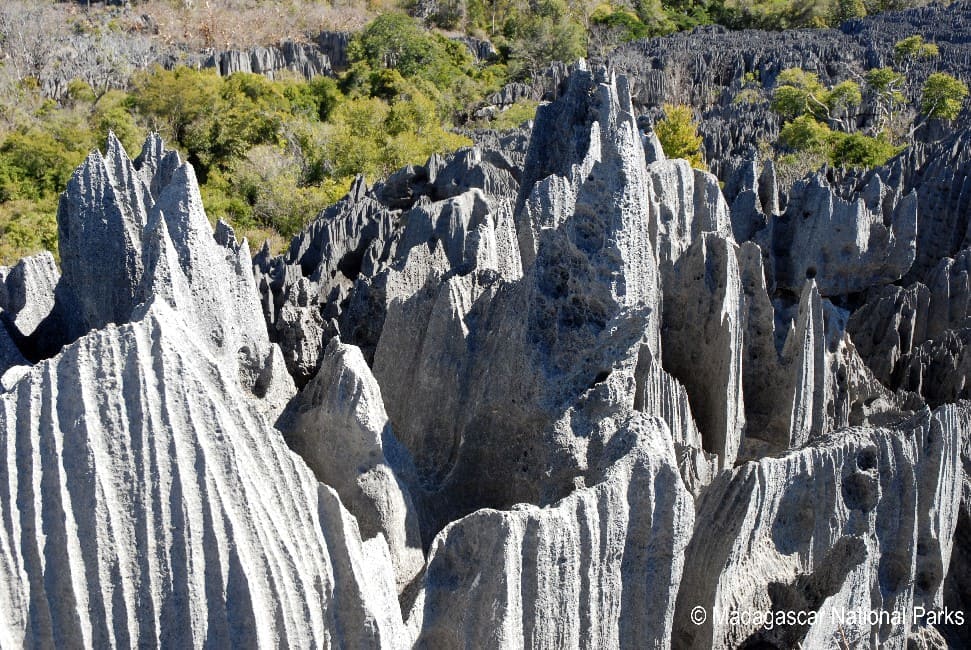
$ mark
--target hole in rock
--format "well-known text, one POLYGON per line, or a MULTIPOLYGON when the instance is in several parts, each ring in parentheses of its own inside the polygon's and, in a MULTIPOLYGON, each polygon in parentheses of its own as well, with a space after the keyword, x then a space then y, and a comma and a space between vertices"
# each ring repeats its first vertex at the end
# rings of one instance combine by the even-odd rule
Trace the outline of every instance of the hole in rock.
POLYGON ((842 486, 842 494, 844 502, 848 508, 865 512, 872 510, 879 500, 879 485, 876 477, 861 472, 857 472, 844 479, 842 486))
POLYGON ((877 455, 875 449, 863 449, 857 453, 856 462, 858 468, 863 471, 869 471, 877 468, 877 455))
POLYGON ((599 372, 598 372, 593 381, 589 384, 589 388, 593 388, 596 384, 602 383, 608 379, 611 373, 611 370, 604 370, 599 372))
POLYGON ((878 573, 879 583, 883 590, 891 594, 895 593, 901 589, 907 587, 911 573, 909 559, 893 554, 888 553, 881 557, 878 573))
POLYGON ((811 266, 806 269, 805 275, 807 279, 814 279, 817 274, 817 270, 815 266, 811 266))

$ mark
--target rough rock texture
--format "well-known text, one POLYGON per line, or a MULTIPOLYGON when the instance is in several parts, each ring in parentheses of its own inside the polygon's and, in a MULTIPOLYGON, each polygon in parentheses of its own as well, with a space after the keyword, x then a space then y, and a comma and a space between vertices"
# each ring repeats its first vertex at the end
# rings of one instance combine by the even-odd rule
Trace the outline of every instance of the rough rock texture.
POLYGON ((966 351, 966 342, 971 340, 971 313, 969 309, 969 272, 971 268, 971 251, 962 251, 955 259, 943 258, 930 276, 927 285, 918 282, 906 288, 891 286, 871 293, 871 297, 850 319, 849 326, 863 357, 879 379, 889 386, 919 393, 931 404, 940 404, 968 397, 971 366, 966 351))
POLYGON ((733 466, 741 445, 745 422, 742 363, 744 351, 744 303, 735 244, 713 233, 706 233, 694 242, 674 267, 675 280, 664 288, 672 297, 664 305, 664 326, 662 338, 665 368, 685 386, 702 438, 704 450, 719 455, 721 468, 733 466))
POLYGON ((402 637, 388 550, 381 542, 362 544, 357 524, 331 489, 320 483, 244 395, 236 377, 213 357, 168 305, 157 305, 135 323, 92 332, 66 348, 57 358, 38 364, 0 399, 0 441, 6 458, 3 474, 2 629, 3 646, 75 644, 91 647, 157 645, 168 647, 251 646, 393 645, 402 637))
MULTIPOLYGON (((963 489, 951 561, 944 583, 944 604, 955 611, 967 612, 971 605, 971 437, 966 430, 962 438, 961 458, 963 469, 963 489)), ((942 626, 947 637, 954 646, 967 645, 971 642, 971 628, 966 617, 963 623, 954 621, 942 626)))
POLYGON ((407 646, 397 602, 391 555, 382 538, 362 542, 357 523, 331 488, 320 484, 267 419, 291 393, 278 351, 275 358, 263 327, 246 244, 238 245, 224 226, 214 236, 204 215, 191 168, 162 152, 160 141, 150 137, 139 165, 133 165, 113 138, 107 155, 94 154, 76 171, 58 211, 64 269, 56 294, 58 303, 72 305, 75 322, 86 332, 51 359, 38 363, 0 395, 0 443, 7 460, 3 465, 0 637, 5 647, 76 645, 85 646, 407 646), (262 351, 271 359, 266 367, 254 369, 252 350, 262 351), (96 263, 115 285, 94 282, 96 263))
POLYGON ((334 71, 330 58, 315 44, 307 44, 290 41, 284 41, 278 45, 270 47, 257 47, 247 51, 229 50, 214 54, 203 62, 203 67, 216 69, 220 76, 228 76, 239 72, 259 74, 272 78, 277 74, 284 71, 300 74, 308 79, 323 75, 333 75, 334 71))
MULTIPOLYGON (((940 48, 939 58, 911 61, 902 67, 908 80, 905 92, 909 99, 917 98, 926 76, 939 70, 964 79, 971 78, 971 60, 968 56, 966 35, 971 25, 971 4, 956 1, 947 6, 934 5, 897 12, 889 12, 843 23, 839 29, 768 31, 750 30, 732 31, 716 26, 701 27, 692 31, 628 43, 609 54, 609 63, 630 78, 634 104, 641 111, 650 112, 666 103, 689 104, 700 113, 704 152, 713 171, 726 183, 739 162, 752 159, 759 141, 776 141, 781 124, 779 117, 768 109, 767 101, 738 101, 739 93, 755 79, 760 87, 771 89, 783 68, 797 67, 816 73, 827 87, 848 79, 858 79, 867 69, 894 64, 894 43, 917 33, 940 48)), ((874 108, 866 102, 851 119, 860 127, 871 125, 876 116, 874 108)), ((532 85, 534 95, 549 87, 545 79, 536 79, 532 85)), ((955 167, 943 161, 937 167, 957 171, 955 167)), ((554 86, 546 97, 552 99, 557 92, 554 86)), ((730 202, 735 197, 729 192, 725 192, 730 202)))
POLYGON ((915 257, 918 213, 918 202, 915 193, 897 200, 876 175, 854 202, 844 200, 829 188, 824 178, 818 175, 799 182, 792 188, 786 210, 780 218, 772 221, 771 233, 772 248, 775 258, 775 277, 778 288, 798 291, 807 277, 815 279, 820 292, 823 296, 846 295, 898 280, 910 269, 915 257))
POLYGON ((685 556, 685 567, 675 618, 675 645, 688 648, 731 647, 761 641, 775 647, 831 647, 845 641, 871 646, 904 648, 910 632, 915 604, 930 609, 941 606, 943 580, 950 560, 954 530, 957 524, 962 474, 958 458, 971 415, 965 406, 926 411, 892 430, 856 428, 785 456, 747 463, 717 478, 697 503, 696 530, 685 556), (819 611, 816 624, 779 626, 771 630, 760 629, 760 624, 731 623, 730 612, 819 611), (839 613, 859 608, 906 612, 902 623, 870 626, 844 622, 839 613), (689 611, 700 604, 712 615, 703 625, 694 624, 689 611))
MULTIPOLYGON (((253 257, 227 224, 208 225, 191 168, 153 136, 133 162, 114 138, 77 170, 60 202, 61 276, 41 257, 0 275, 0 449, 7 453, 0 479, 0 645, 396 647, 832 647, 934 647, 966 640, 966 630, 903 619, 835 625, 833 611, 965 607, 968 563, 968 445, 971 417, 966 403, 971 336, 965 208, 959 191, 933 189, 949 171, 932 160, 953 139, 920 146, 884 168, 860 174, 827 169, 787 191, 772 165, 733 158, 720 163, 723 180, 666 156, 631 100, 652 77, 633 80, 583 64, 548 75, 555 101, 540 107, 530 133, 474 132, 477 146, 401 169, 372 187, 357 179, 346 197, 321 213, 275 258, 266 245, 253 257), (739 611, 816 610, 816 622, 766 627, 725 617, 739 611), (710 615, 700 626, 690 616, 699 605, 710 615)), ((822 31, 823 60, 857 56, 822 31)), ((722 54, 697 48, 690 56, 715 63, 722 54)))
MULTIPOLYGON (((6 379, 6 373, 12 368, 26 365, 27 363, 20 350, 9 333, 6 326, 0 323, 0 384, 5 389, 8 387, 6 379)), ((0 311, 0 316, 4 313, 0 311)))
POLYGON ((283 433, 290 447, 304 458, 319 480, 335 489, 348 509, 357 519, 363 538, 368 539, 382 533, 389 546, 400 591, 414 579, 424 565, 417 514, 408 489, 396 475, 396 470, 405 475, 414 474, 409 455, 395 439, 384 411, 380 390, 357 347, 342 344, 334 337, 326 348, 319 372, 291 404, 276 425, 283 433))
POLYGON ((54 305, 54 290, 60 275, 53 256, 48 251, 38 255, 24 258, 11 268, 0 268, 0 307, 3 311, 3 321, 20 337, 29 337, 49 314, 54 305))
POLYGON ((615 433, 615 453, 624 450, 597 484, 579 490, 549 507, 519 506, 510 511, 481 510, 448 526, 437 538, 431 550, 425 582, 423 627, 417 648, 462 647, 496 648, 544 646, 551 643, 560 648, 603 647, 664 647, 669 644, 677 589, 683 567, 684 548, 693 518, 692 502, 669 459, 674 455, 663 423, 637 416, 615 433))
POLYGON ((91 330, 132 321, 152 297, 161 296, 181 311, 183 319, 202 335, 212 354, 235 368, 244 387, 279 411, 292 392, 292 380, 282 371, 280 353, 267 336, 255 289, 247 242, 238 244, 228 227, 221 226, 215 237, 205 215, 192 166, 182 162, 176 152, 164 152, 157 135, 149 137, 138 160, 132 162, 114 135, 109 135, 107 153, 93 152, 76 171, 61 199, 58 216, 62 273, 55 290, 55 302, 51 314, 37 330, 49 352, 91 330))

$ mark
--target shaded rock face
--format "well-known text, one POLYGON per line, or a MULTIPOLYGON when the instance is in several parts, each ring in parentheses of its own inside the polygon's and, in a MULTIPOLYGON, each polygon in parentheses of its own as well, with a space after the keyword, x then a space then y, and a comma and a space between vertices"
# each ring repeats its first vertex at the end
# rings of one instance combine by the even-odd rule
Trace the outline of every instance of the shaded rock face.
MULTIPOLYGON (((247 51, 237 50, 229 50, 214 54, 203 62, 203 67, 214 68, 220 76, 228 76, 239 72, 259 74, 272 78, 282 72, 298 73, 308 79, 324 75, 330 76, 335 74, 330 57, 316 44, 307 44, 290 41, 284 41, 278 45, 269 47, 257 47, 247 51)), ((346 51, 337 53, 343 60, 346 68, 346 51)))
POLYGON ((689 529, 694 515, 690 498, 670 460, 674 449, 665 449, 665 424, 637 417, 618 426, 617 439, 630 450, 613 461, 603 476, 591 477, 593 487, 583 488, 545 509, 525 504, 510 511, 480 510, 450 525, 437 537, 430 554, 425 582, 423 630, 416 647, 502 647, 543 645, 555 638, 557 647, 648 647, 669 645, 678 582, 681 575, 685 537, 671 532, 689 529), (501 567, 483 575, 483 566, 501 567), (597 566, 593 577, 586 572, 597 566))
MULTIPOLYGON (((539 109, 528 147, 486 134, 477 149, 401 171, 373 189, 358 183, 341 203, 318 217, 282 257, 256 256, 271 327, 289 293, 348 342, 360 343, 378 386, 389 426, 412 462, 387 461, 414 504, 426 559, 426 570, 404 591, 410 629, 421 647, 504 647, 531 644, 626 646, 639 642, 728 648, 747 642, 828 644, 836 630, 823 624, 764 635, 753 627, 692 625, 692 607, 806 608, 939 606, 958 528, 961 476, 957 442, 969 427, 963 406, 929 412, 921 395, 897 391, 866 363, 873 356, 854 326, 862 296, 887 291, 909 273, 920 238, 919 192, 904 191, 892 170, 856 179, 810 177, 783 205, 772 165, 742 167, 726 200, 715 177, 665 156, 634 120, 627 80, 580 66, 560 88, 558 100, 539 109), (732 602, 738 583, 747 590, 732 602)), ((854 629, 860 639, 893 647, 941 636, 924 625, 854 629)), ((320 395, 320 376, 314 367, 304 394, 320 395)), ((319 373, 333 374, 325 359, 319 373)))
POLYGON ((668 157, 638 125, 628 79, 580 64, 560 80, 559 99, 539 109, 531 134, 480 133, 477 146, 400 170, 372 188, 359 179, 345 198, 323 212, 275 258, 265 246, 253 257, 225 223, 209 227, 191 168, 153 136, 133 162, 113 138, 77 170, 60 202, 61 272, 42 256, 0 273, 0 447, 7 455, 0 476, 0 646, 36 645, 386 647, 830 647, 844 642, 901 649, 964 638, 962 629, 936 628, 908 616, 890 622, 835 624, 837 610, 963 608, 966 594, 969 409, 964 402, 969 261, 958 251, 910 281, 923 252, 922 190, 905 179, 926 161, 861 174, 811 176, 783 201, 772 166, 742 165, 723 193, 715 176, 668 157), (778 612, 817 611, 816 621, 767 627, 729 618, 732 611, 778 612), (700 625, 691 613, 700 605, 709 615, 700 625))
POLYGON ((327 345, 319 372, 276 423, 292 449, 305 459, 320 482, 333 486, 352 514, 356 516, 363 536, 367 538, 382 534, 389 545, 399 589, 403 589, 415 578, 424 565, 418 521, 410 493, 398 475, 412 476, 414 472, 407 451, 401 448, 391 431, 378 386, 357 347, 342 344, 335 338, 327 345))
POLYGON ((772 247, 775 258, 776 283, 778 288, 797 292, 806 278, 813 279, 824 296, 835 296, 855 293, 900 279, 910 268, 915 259, 918 207, 917 197, 914 193, 900 199, 890 194, 877 175, 855 202, 846 201, 832 190, 821 176, 817 175, 808 180, 799 182, 792 188, 786 210, 780 218, 772 221, 772 247))

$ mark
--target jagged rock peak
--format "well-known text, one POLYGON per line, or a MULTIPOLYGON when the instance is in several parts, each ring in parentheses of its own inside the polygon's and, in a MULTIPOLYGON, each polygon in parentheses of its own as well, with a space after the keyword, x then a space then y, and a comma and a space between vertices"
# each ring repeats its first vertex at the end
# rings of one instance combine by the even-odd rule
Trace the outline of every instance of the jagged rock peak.
POLYGON ((806 278, 815 278, 821 295, 836 296, 859 292, 900 279, 910 268, 916 256, 918 201, 916 193, 900 197, 886 188, 876 177, 864 192, 852 201, 845 200, 827 181, 823 174, 817 174, 794 184, 784 215, 773 222, 772 241, 777 286, 795 292, 800 291, 806 278))
POLYGON ((290 404, 276 425, 283 433, 290 447, 306 461, 319 480, 335 489, 348 509, 356 517, 364 540, 382 534, 388 543, 399 591, 403 590, 425 566, 416 511, 408 488, 398 476, 414 474, 410 457, 393 435, 379 388, 358 347, 341 343, 335 336, 326 346, 318 373, 290 404))
POLYGON ((217 358, 238 368, 240 382, 260 398, 269 394, 278 409, 290 391, 288 378, 270 372, 277 352, 269 341, 252 272, 248 245, 221 227, 217 242, 205 213, 194 170, 174 152, 166 151, 157 133, 148 137, 135 166, 114 134, 109 134, 106 154, 94 151, 75 172, 60 200, 58 215, 62 272, 55 291, 54 306, 44 335, 65 344, 91 330, 141 319, 156 301, 163 301, 176 309, 217 358))
MULTIPOLYGON (((567 81, 565 91, 558 100, 538 109, 522 177, 516 211, 516 225, 523 268, 533 265, 542 249, 555 250, 554 246, 541 240, 561 228, 573 247, 601 277, 611 277, 609 291, 617 305, 646 307, 658 311, 660 284, 649 225, 651 214, 651 190, 642 137, 633 112, 627 79, 599 66, 590 72, 581 60, 567 81)), ((658 318, 653 318, 649 337, 656 347, 658 318)))

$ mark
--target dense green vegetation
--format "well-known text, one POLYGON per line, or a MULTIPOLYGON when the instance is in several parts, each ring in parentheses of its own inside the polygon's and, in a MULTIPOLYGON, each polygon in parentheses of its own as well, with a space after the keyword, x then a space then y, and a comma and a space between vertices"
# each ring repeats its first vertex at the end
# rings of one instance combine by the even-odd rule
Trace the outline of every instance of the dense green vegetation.
MULTIPOLYGON (((904 148, 907 139, 929 119, 953 120, 958 116, 969 93, 966 84, 945 73, 932 73, 921 90, 918 113, 912 117, 900 115, 908 102, 902 91, 905 84, 905 76, 891 67, 869 69, 862 77, 863 85, 851 80, 844 81, 830 88, 823 86, 816 74, 795 68, 783 70, 779 75, 769 104, 785 121, 778 143, 784 151, 780 161, 784 164, 795 163, 799 157, 813 162, 824 161, 834 165, 872 167, 882 165, 904 148), (862 105, 865 96, 871 100, 876 115, 866 132, 856 131, 857 117, 856 112, 862 105)), ((939 57, 938 47, 924 42, 920 36, 912 36, 895 43, 896 64, 906 66, 915 59, 939 57)))
POLYGON ((289 78, 272 81, 259 75, 237 74, 223 79, 213 72, 184 68, 143 70, 132 77, 129 91, 96 92, 88 83, 75 79, 62 103, 45 98, 32 80, 21 81, 0 107, 0 264, 32 251, 56 246, 55 203, 74 169, 91 149, 102 147, 109 130, 114 131, 131 155, 137 154, 144 135, 154 128, 195 166, 209 217, 226 219, 243 234, 259 242, 268 237, 278 247, 320 209, 340 198, 358 172, 372 181, 405 164, 422 163, 434 152, 448 152, 471 142, 449 130, 465 107, 499 87, 506 77, 505 66, 475 66, 463 45, 421 30, 411 18, 389 14, 373 22, 353 43, 353 66, 340 80, 289 78))

